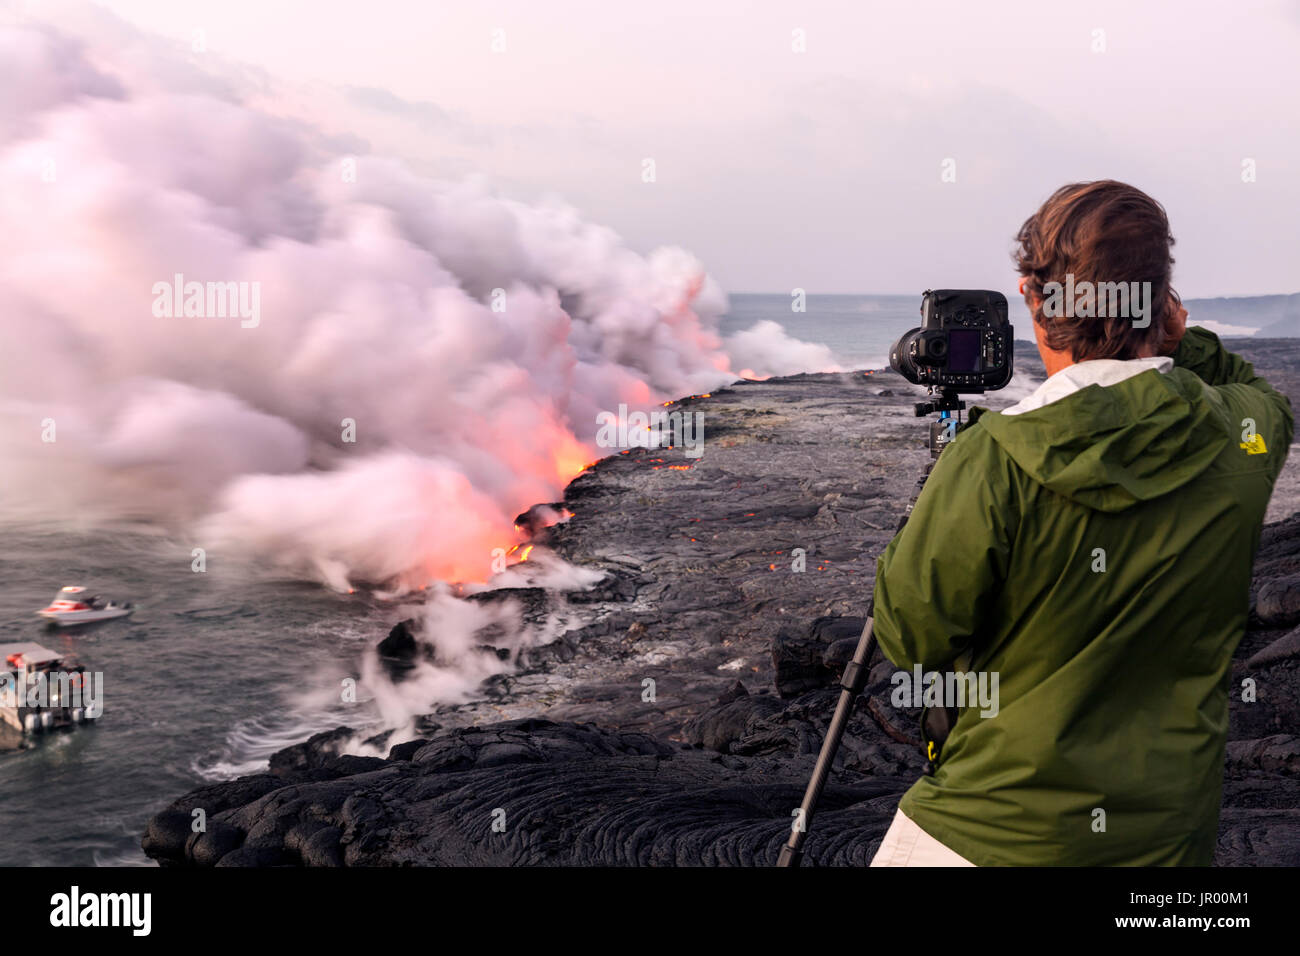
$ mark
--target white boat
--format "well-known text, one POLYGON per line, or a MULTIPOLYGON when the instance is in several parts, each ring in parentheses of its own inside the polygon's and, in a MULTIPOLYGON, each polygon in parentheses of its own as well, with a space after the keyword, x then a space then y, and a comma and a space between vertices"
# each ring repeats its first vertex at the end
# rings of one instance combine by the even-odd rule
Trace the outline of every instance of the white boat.
POLYGON ((104 621, 127 616, 134 611, 129 603, 119 604, 88 593, 85 587, 65 586, 57 593, 49 606, 36 612, 42 618, 62 626, 70 626, 104 621))

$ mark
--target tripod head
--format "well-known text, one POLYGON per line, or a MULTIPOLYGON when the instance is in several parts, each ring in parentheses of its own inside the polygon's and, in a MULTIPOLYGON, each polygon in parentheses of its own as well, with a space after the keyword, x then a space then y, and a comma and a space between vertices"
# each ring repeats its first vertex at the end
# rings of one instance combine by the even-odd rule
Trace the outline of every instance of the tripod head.
POLYGON ((922 417, 936 413, 940 417, 929 425, 929 447, 932 459, 937 459, 945 446, 955 438, 957 428, 960 423, 960 411, 965 408, 966 404, 954 389, 930 387, 931 399, 914 405, 916 417, 922 417))

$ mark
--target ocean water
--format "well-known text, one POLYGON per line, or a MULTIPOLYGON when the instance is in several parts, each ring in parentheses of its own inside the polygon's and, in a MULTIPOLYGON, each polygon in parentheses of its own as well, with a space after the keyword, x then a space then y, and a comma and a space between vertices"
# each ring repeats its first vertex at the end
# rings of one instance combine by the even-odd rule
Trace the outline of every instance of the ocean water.
POLYGON ((845 368, 887 367, 888 348, 901 334, 920 325, 920 296, 809 295, 806 299, 804 312, 792 312, 792 297, 784 294, 734 294, 729 297, 729 311, 719 325, 724 336, 733 334, 765 320, 778 322, 793 338, 825 345, 830 348, 838 363, 845 368))
MULTIPOLYGON (((808 295, 804 312, 792 312, 792 297, 787 294, 734 294, 729 297, 729 311, 720 323, 724 335, 733 334, 764 320, 776 321, 795 339, 827 345, 844 368, 886 367, 889 346, 905 331, 919 326, 921 295, 808 295)), ((1201 324, 1222 335, 1290 337, 1300 334, 1300 294, 1295 295, 1185 300, 1190 324, 1201 324)), ((1017 339, 1033 340, 1031 321, 1021 301, 1009 297, 1009 316, 1017 339)))
POLYGON ((31 640, 76 656, 88 670, 104 673, 104 713, 98 720, 72 730, 40 735, 36 748, 0 754, 0 865, 148 865, 138 845, 148 816, 196 785, 262 769, 269 754, 324 729, 368 719, 366 714, 341 703, 339 678, 352 672, 363 649, 381 636, 395 609, 361 595, 339 595, 318 585, 273 578, 246 568, 211 567, 201 574, 191 570, 188 547, 143 529, 80 531, 8 525, 0 558, 0 643, 31 640), (133 617, 68 631, 48 631, 32 612, 46 605, 60 585, 87 582, 104 595, 137 603, 133 617))

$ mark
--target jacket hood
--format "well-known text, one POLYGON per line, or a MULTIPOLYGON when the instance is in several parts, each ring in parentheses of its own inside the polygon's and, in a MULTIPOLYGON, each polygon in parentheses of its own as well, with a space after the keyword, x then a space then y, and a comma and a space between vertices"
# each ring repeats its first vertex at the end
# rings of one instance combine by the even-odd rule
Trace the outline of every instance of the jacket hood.
POLYGON ((1225 414, 1212 405, 1200 378, 1185 369, 1175 368, 1165 373, 1152 369, 1109 386, 1090 385, 1038 409, 1015 415, 1005 415, 982 408, 971 408, 970 424, 979 423, 1017 464, 1036 481, 1057 494, 1099 511, 1117 512, 1176 490, 1202 473, 1228 445, 1232 436, 1225 414))

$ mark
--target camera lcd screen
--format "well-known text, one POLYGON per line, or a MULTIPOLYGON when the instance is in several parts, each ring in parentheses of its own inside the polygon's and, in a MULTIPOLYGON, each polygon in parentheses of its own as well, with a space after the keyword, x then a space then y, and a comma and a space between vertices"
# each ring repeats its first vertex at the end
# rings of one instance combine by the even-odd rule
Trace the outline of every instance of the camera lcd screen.
POLYGON ((974 372, 979 370, 979 365, 982 335, 979 330, 965 329, 957 329, 949 331, 949 351, 947 367, 950 372, 974 372))

